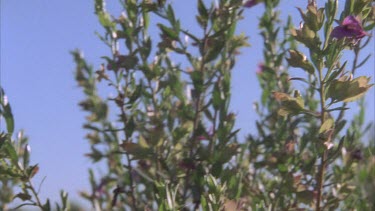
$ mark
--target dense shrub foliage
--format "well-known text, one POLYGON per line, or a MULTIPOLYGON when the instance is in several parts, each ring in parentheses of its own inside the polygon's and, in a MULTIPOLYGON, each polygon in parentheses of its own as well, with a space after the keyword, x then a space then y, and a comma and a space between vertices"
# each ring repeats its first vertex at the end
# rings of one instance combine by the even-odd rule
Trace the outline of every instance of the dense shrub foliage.
MULTIPOLYGON (((99 37, 112 53, 101 58, 103 63, 100 67, 91 67, 78 50, 72 52, 76 65, 75 78, 85 97, 78 105, 88 114, 84 125, 91 148, 86 155, 99 165, 105 166, 106 171, 99 173, 89 168, 91 189, 81 193, 81 197, 89 201, 93 210, 311 210, 375 210, 375 149, 373 127, 365 124, 364 94, 372 87, 369 77, 361 75, 360 70, 371 56, 361 57, 360 52, 368 46, 375 23, 375 10, 371 0, 328 0, 324 2, 306 1, 306 7, 296 9, 300 14, 300 26, 294 26, 291 18, 280 20, 279 0, 237 0, 197 1, 196 22, 200 30, 194 32, 182 25, 171 2, 163 0, 121 0, 118 5, 124 11, 120 14, 109 14, 103 0, 95 0, 95 13, 105 32, 99 37), (235 128, 236 115, 230 110, 232 72, 241 49, 249 45, 247 35, 237 32, 236 27, 245 10, 251 10, 255 5, 264 7, 264 13, 259 19, 259 28, 263 41, 263 60, 256 73, 262 94, 259 102, 254 103, 254 111, 260 116, 255 122, 257 130, 250 133, 244 141, 236 137, 240 128, 235 128), (360 110, 349 120, 345 113, 355 100, 360 110), (150 29, 158 29, 159 36, 151 36, 150 29), (299 71, 298 77, 292 75, 290 70, 299 71), (345 4, 341 12, 339 3, 345 4)), ((4 211, 13 199, 18 198, 25 202, 15 207, 36 206, 43 210, 72 210, 66 192, 61 192, 61 202, 52 207, 49 201, 41 201, 31 179, 38 171, 39 166, 30 164, 27 140, 21 132, 15 139, 13 117, 10 106, 1 90, 1 116, 6 126, 0 137, 0 206, 4 211)))

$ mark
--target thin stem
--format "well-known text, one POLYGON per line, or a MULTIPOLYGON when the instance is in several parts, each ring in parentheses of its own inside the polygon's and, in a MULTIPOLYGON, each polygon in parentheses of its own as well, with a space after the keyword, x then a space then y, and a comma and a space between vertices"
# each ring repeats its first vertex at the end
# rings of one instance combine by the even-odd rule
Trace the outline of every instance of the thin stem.
POLYGON ((360 44, 360 42, 359 40, 357 44, 354 48, 354 57, 352 66, 352 70, 351 71, 354 76, 355 74, 355 72, 357 68, 357 65, 359 56, 360 46, 359 48, 360 44))
MULTIPOLYGON (((132 166, 130 157, 128 153, 125 154, 128 164, 126 166, 127 169, 129 173, 130 191, 130 193, 132 201, 132 206, 136 211, 137 209, 137 205, 135 196, 134 191, 134 182, 132 174, 133 169, 132 166)), ((121 117, 124 125, 124 128, 126 128, 126 113, 124 109, 124 106, 120 106, 121 113, 121 117)), ((126 138, 126 142, 129 142, 129 140, 126 134, 125 130, 123 130, 124 134, 126 138)), ((126 87, 128 84, 127 82, 126 87)))
POLYGON ((43 211, 43 206, 39 198, 38 194, 33 185, 29 177, 27 181, 29 183, 29 187, 33 194, 36 200, 36 206, 40 207, 43 211))
MULTIPOLYGON (((123 166, 128 170, 129 174, 130 191, 130 195, 132 203, 131 205, 135 211, 136 209, 137 211, 137 203, 135 195, 134 184, 134 180, 132 174, 133 169, 132 166, 132 161, 128 153, 125 153, 126 159, 128 164, 123 166)), ((127 123, 128 119, 124 106, 124 105, 121 104, 117 106, 120 108, 121 116, 121 122, 122 120, 124 130, 123 131, 125 138, 125 142, 129 142, 131 141, 127 135, 125 130, 126 126, 126 121, 127 123)), ((129 77, 131 77, 131 73, 127 73, 125 79, 125 85, 124 89, 125 91, 124 96, 127 96, 127 92, 129 84, 129 77)), ((118 78, 119 77, 116 73, 117 88, 118 95, 122 94, 120 90, 121 90, 118 78)), ((116 50, 113 54, 113 59, 115 56, 117 49, 116 50)))
POLYGON ((326 162, 327 152, 325 148, 321 158, 321 163, 319 169, 318 177, 317 194, 316 211, 320 211, 321 210, 320 207, 321 202, 322 194, 324 179, 325 170, 326 162))
MULTIPOLYGON (((193 124, 193 133, 191 137, 190 138, 190 142, 189 159, 193 159, 194 152, 193 152, 196 141, 197 135, 197 130, 199 123, 201 110, 201 106, 203 98, 204 98, 205 88, 200 92, 195 94, 198 95, 194 97, 195 99, 195 114, 193 124)), ((207 32, 207 28, 204 28, 203 46, 202 57, 201 62, 199 68, 199 71, 204 75, 205 61, 205 54, 207 47, 207 40, 209 32, 207 32)), ((186 173, 185 183, 184 187, 183 196, 183 200, 185 201, 187 196, 190 179, 189 178, 191 171, 189 168, 186 173)), ((198 71, 198 70, 194 70, 194 71, 198 71)))
MULTIPOLYGON (((319 167, 319 171, 317 177, 317 185, 316 189, 317 193, 316 204, 316 211, 320 211, 321 209, 320 208, 321 204, 323 187, 325 170, 327 157, 327 151, 325 147, 323 147, 323 151, 321 157, 321 162, 319 167)), ((325 100, 325 85, 323 79, 323 74, 321 69, 319 69, 319 77, 320 85, 319 92, 320 96, 321 112, 320 121, 321 119, 321 124, 322 126, 326 119, 325 100)), ((323 140, 326 141, 328 140, 323 140)))
MULTIPOLYGON (((20 205, 17 206, 17 207, 10 209, 13 210, 17 210, 21 208, 21 207, 28 206, 36 206, 36 204, 34 203, 24 203, 20 205)), ((6 206, 1 208, 3 208, 3 210, 7 210, 7 207, 6 206)))

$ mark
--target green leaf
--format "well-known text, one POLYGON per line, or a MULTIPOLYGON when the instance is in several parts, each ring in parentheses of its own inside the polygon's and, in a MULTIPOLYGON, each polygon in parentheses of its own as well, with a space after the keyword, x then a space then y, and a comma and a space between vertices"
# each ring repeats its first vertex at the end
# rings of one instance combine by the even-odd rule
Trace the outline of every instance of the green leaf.
POLYGON ((168 19, 171 23, 175 23, 176 21, 176 20, 175 16, 174 11, 171 5, 169 4, 167 8, 167 11, 166 11, 168 19))
POLYGON ((147 30, 149 26, 150 22, 150 17, 149 13, 145 10, 144 9, 142 14, 143 20, 143 25, 145 30, 147 30))
POLYGON ((219 83, 215 83, 215 84, 212 94, 212 104, 215 110, 218 110, 221 105, 222 105, 224 96, 223 95, 222 91, 220 90, 219 83))
POLYGON ((281 172, 287 172, 288 170, 288 169, 287 165, 280 163, 277 165, 278 170, 281 172))
POLYGON ((6 143, 7 139, 8 139, 8 135, 2 132, 1 134, 0 132, 0 151, 4 143, 6 143))
POLYGON ((299 201, 305 204, 309 205, 314 199, 314 195, 313 191, 305 190, 306 191, 297 192, 296 194, 298 201, 299 201))
POLYGON ((23 201, 31 200, 32 198, 32 196, 27 193, 20 193, 16 194, 13 198, 13 199, 18 198, 22 200, 23 201))
POLYGON ((327 118, 329 119, 326 119, 324 123, 321 126, 319 130, 319 134, 323 133, 333 128, 334 124, 334 120, 331 118, 327 118))
POLYGON ((159 27, 163 33, 165 35, 173 40, 178 40, 179 38, 179 36, 177 32, 176 32, 171 28, 165 26, 161 24, 158 24, 159 27))
POLYGON ((30 146, 26 144, 24 148, 23 161, 23 167, 26 168, 28 167, 30 159, 30 146))
POLYGON ((144 137, 140 135, 139 138, 138 142, 139 142, 140 147, 145 148, 149 148, 150 147, 144 137))
POLYGON ((18 166, 18 156, 16 151, 14 147, 11 143, 7 142, 6 141, 3 145, 3 149, 5 150, 6 154, 10 159, 13 164, 13 165, 18 166))
MULTIPOLYGON (((124 68, 128 70, 130 69, 134 69, 136 65, 137 65, 139 60, 137 56, 133 55, 121 55, 117 56, 117 61, 115 62, 111 62, 112 65, 114 65, 115 69, 120 68, 124 68)), ((108 60, 107 57, 101 57, 103 58, 110 62, 112 60, 108 60)))
POLYGON ((210 191, 213 192, 213 191, 218 189, 218 184, 215 178, 215 177, 210 174, 206 176, 205 175, 206 181, 206 182, 210 191))
POLYGON ((3 179, 4 176, 7 176, 13 178, 21 178, 23 174, 22 174, 21 170, 17 169, 19 168, 15 166, 9 166, 11 167, 5 166, 0 165, 0 175, 3 179))
POLYGON ((7 102, 7 98, 5 95, 4 91, 1 88, 0 92, 1 100, 0 98, 0 103, 3 109, 2 111, 0 108, 0 115, 4 117, 6 124, 8 133, 11 135, 13 134, 14 130, 14 120, 11 108, 9 102, 7 102))
POLYGON ((62 190, 60 192, 60 196, 62 204, 62 210, 70 210, 67 208, 69 208, 68 193, 62 190))
POLYGON ((196 94, 199 94, 203 91, 204 87, 203 75, 202 74, 200 71, 194 71, 190 73, 190 76, 193 83, 196 94))
POLYGON ((341 131, 344 127, 347 122, 346 120, 341 120, 341 121, 336 123, 335 129, 335 133, 337 133, 341 131))
POLYGON ((305 22, 305 24, 309 26, 309 28, 310 28, 315 31, 319 31, 319 30, 322 26, 323 25, 325 16, 324 15, 324 8, 317 9, 315 5, 309 4, 307 8, 308 9, 306 13, 304 13, 299 7, 298 10, 299 10, 302 17, 305 22))
POLYGON ((176 198, 175 200, 176 193, 171 190, 172 188, 168 184, 165 186, 166 198, 167 203, 168 207, 168 210, 176 210, 176 198))
POLYGON ((147 158, 147 157, 151 156, 151 155, 153 151, 151 148, 143 146, 137 143, 125 142, 124 141, 121 145, 121 146, 125 151, 131 155, 132 155, 136 158, 141 159, 147 158))
POLYGON ((152 48, 152 41, 150 37, 147 37, 146 40, 143 41, 143 46, 140 50, 140 53, 141 51, 143 57, 146 58, 148 58, 151 52, 152 48))
POLYGON ((134 104, 135 101, 141 96, 143 88, 143 84, 141 80, 141 83, 138 85, 137 86, 129 98, 128 102, 126 103, 128 104, 132 104, 130 105, 134 104))
POLYGON ((99 103, 95 105, 95 109, 93 115, 90 120, 93 121, 93 122, 102 120, 106 118, 108 114, 108 106, 107 104, 103 102, 99 102, 99 103))
POLYGON ((104 1, 102 0, 95 0, 95 13, 97 14, 104 11, 104 1))
POLYGON ((220 177, 220 175, 223 169, 223 164, 220 162, 215 162, 212 166, 212 171, 211 171, 213 176, 218 177, 220 177))
POLYGON ((102 11, 100 11, 96 14, 98 15, 99 21, 103 27, 108 28, 114 29, 113 28, 115 27, 115 23, 113 22, 112 21, 109 13, 102 11))
POLYGON ((346 66, 347 62, 346 60, 343 65, 338 69, 340 70, 337 70, 331 73, 326 81, 327 85, 328 84, 333 80, 336 78, 342 73, 346 66))
POLYGON ((51 208, 49 199, 48 198, 45 204, 44 204, 42 208, 43 210, 44 211, 51 211, 51 208))
POLYGON ((203 194, 202 196, 201 194, 201 205, 203 210, 210 210, 206 199, 203 194))
POLYGON ((208 13, 207 9, 204 4, 202 0, 198 0, 198 10, 199 14, 203 20, 204 21, 206 22, 208 19, 208 13))
POLYGON ((212 41, 212 44, 210 44, 208 50, 205 54, 204 60, 205 62, 209 62, 214 60, 219 56, 222 51, 223 48, 225 44, 225 41, 220 39, 208 38, 210 39, 206 42, 211 43, 212 41))

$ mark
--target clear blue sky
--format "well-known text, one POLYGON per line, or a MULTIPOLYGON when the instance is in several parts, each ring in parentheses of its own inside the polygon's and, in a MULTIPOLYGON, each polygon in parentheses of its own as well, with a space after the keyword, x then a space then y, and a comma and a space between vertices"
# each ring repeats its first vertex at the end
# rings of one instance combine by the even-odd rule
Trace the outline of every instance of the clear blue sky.
MULTIPOLYGON (((102 61, 100 57, 109 53, 107 49, 95 35, 94 31, 103 32, 94 13, 93 1, 80 1, 74 0, 54 1, 32 0, 25 1, 17 0, 1 0, 1 86, 5 89, 12 107, 15 117, 17 129, 25 129, 25 134, 29 137, 32 150, 32 163, 40 163, 40 171, 36 179, 36 185, 46 176, 41 193, 42 198, 49 196, 57 200, 60 189, 65 189, 70 193, 71 199, 82 201, 76 193, 80 190, 89 189, 87 168, 93 165, 83 154, 89 152, 89 146, 84 138, 86 132, 82 128, 85 115, 76 104, 84 97, 74 81, 74 64, 69 52, 77 48, 82 50, 87 60, 97 68, 102 61)), ((245 17, 238 30, 250 36, 251 48, 245 49, 239 57, 233 75, 233 86, 232 109, 237 115, 237 127, 242 128, 239 139, 246 136, 249 132, 254 131, 254 122, 257 118, 252 109, 252 103, 259 99, 259 90, 255 72, 257 67, 257 63, 262 61, 262 43, 257 26, 257 17, 260 17, 263 7, 259 5, 244 12, 245 17)), ((177 16, 181 18, 183 23, 191 26, 195 24, 195 1, 183 1, 175 0, 177 16)), ((300 21, 296 6, 304 7, 305 1, 286 1, 281 5, 283 16, 293 13, 295 24, 300 21)), ((373 88, 368 94, 367 108, 368 120, 374 120, 374 93, 373 88)), ((372 56, 367 66, 360 69, 361 74, 374 77, 374 60, 372 56)), ((370 47, 367 52, 373 52, 374 48, 370 47)), ((370 45, 374 46, 373 40, 370 45)))

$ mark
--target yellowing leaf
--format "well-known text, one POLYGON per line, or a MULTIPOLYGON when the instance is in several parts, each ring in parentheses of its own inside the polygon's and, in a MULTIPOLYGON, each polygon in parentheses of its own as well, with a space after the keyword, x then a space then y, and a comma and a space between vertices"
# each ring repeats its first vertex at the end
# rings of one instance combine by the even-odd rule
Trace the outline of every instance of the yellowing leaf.
POLYGON ((121 145, 121 146, 128 154, 132 155, 137 158, 143 159, 151 155, 152 151, 152 149, 151 148, 142 146, 141 144, 129 142, 123 142, 121 145))
POLYGON ((330 118, 326 120, 325 121, 321 126, 319 130, 319 134, 322 133, 323 133, 333 128, 334 124, 334 120, 331 118, 330 118))
POLYGON ((144 148, 149 148, 149 146, 144 137, 143 136, 139 136, 139 140, 138 141, 140 146, 144 148))
POLYGON ((356 100, 363 96, 368 90, 370 88, 374 85, 372 84, 368 84, 370 80, 370 78, 363 76, 362 76, 352 80, 347 80, 345 81, 340 79, 338 80, 333 80, 328 89, 327 94, 327 98, 330 98, 336 101, 351 102, 356 100))
POLYGON ((371 79, 364 76, 362 76, 353 80, 350 85, 348 89, 348 96, 342 101, 347 102, 351 102, 356 100, 363 96, 368 90, 368 89, 374 85, 375 84, 368 84, 370 80, 371 79))
POLYGON ((280 108, 278 111, 278 115, 280 116, 284 116, 284 117, 288 115, 290 112, 288 112, 288 110, 284 108, 280 108))
POLYGON ((313 74, 314 72, 314 66, 308 61, 306 56, 302 53, 298 51, 294 50, 289 50, 289 52, 290 58, 286 58, 286 61, 287 59, 289 65, 293 67, 301 68, 307 71, 308 73, 313 74))
POLYGON ((293 97, 285 93, 279 92, 273 92, 273 97, 274 95, 275 99, 281 102, 281 107, 278 111, 278 115, 282 116, 286 116, 290 114, 294 115, 297 114, 302 113, 300 112, 304 111, 304 102, 301 96, 297 95, 296 96, 298 97, 293 97))
POLYGON ((281 101, 282 101, 288 100, 292 97, 288 95, 288 94, 280 92, 273 92, 273 95, 276 100, 281 101))

